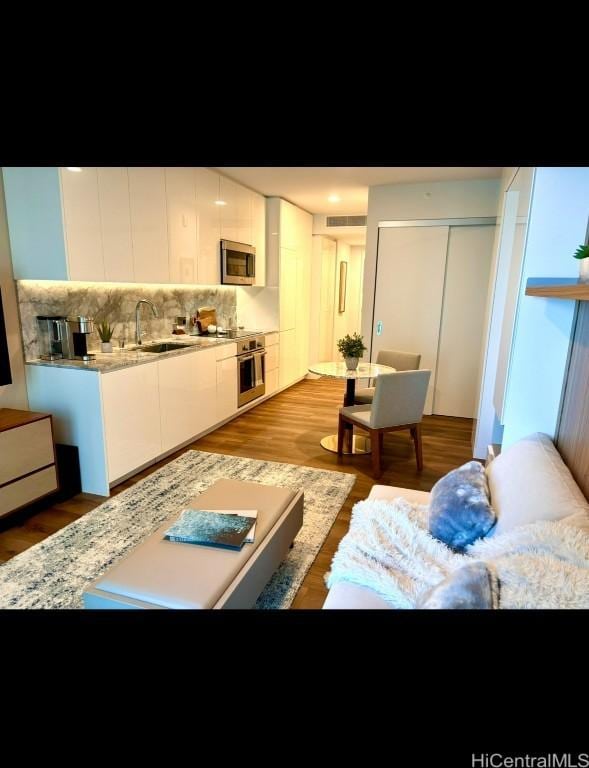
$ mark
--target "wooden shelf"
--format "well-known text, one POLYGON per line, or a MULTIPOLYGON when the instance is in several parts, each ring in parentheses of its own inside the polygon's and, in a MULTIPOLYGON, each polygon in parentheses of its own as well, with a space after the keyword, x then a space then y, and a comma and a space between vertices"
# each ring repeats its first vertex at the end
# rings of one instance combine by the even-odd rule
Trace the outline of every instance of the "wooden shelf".
POLYGON ((526 295, 543 297, 585 301, 589 301, 589 283, 580 282, 577 278, 529 278, 526 287, 526 295))

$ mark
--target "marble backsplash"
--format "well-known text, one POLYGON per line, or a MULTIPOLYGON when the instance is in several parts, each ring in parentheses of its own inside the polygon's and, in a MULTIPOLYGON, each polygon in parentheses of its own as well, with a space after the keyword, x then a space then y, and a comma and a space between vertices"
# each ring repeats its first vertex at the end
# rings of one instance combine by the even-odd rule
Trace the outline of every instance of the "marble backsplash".
MULTIPOLYGON (((38 315, 81 315, 93 318, 96 323, 107 321, 114 325, 113 345, 117 346, 122 337, 127 345, 135 342, 135 309, 137 301, 143 297, 152 301, 158 311, 158 318, 153 317, 151 309, 145 305, 141 306, 141 326, 143 339, 156 338, 170 335, 177 316, 194 314, 199 307, 207 306, 216 307, 217 323, 228 328, 236 324, 236 289, 230 286, 166 285, 123 283, 101 283, 21 280, 16 280, 25 360, 37 359, 44 351, 40 349, 38 324, 36 319, 38 315)), ((98 349, 100 341, 96 330, 89 339, 89 349, 98 349)))

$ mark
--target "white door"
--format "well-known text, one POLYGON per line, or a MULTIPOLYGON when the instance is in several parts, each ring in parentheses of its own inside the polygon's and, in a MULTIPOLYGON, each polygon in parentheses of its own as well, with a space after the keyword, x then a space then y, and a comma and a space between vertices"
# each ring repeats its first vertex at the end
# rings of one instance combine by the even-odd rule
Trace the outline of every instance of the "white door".
POLYGON ((165 172, 169 245, 170 283, 196 283, 197 249, 196 196, 196 190, 194 169, 190 167, 166 167, 165 172))
POLYGON ((169 283, 168 240, 165 180, 164 167, 128 167, 134 267, 135 282, 169 283))
POLYGON ((431 415, 437 356, 449 227, 445 226, 425 227, 380 228, 379 237, 371 360, 375 361, 379 350, 392 349, 422 354, 421 367, 432 371, 424 412, 431 415))
POLYGON ((495 226, 460 226, 450 228, 437 371, 432 412, 441 415, 472 418, 476 416, 479 365, 483 344, 483 325, 495 230, 495 226))
POLYGON ((98 184, 104 257, 105 281, 122 282, 134 282, 134 275, 131 228, 128 171, 127 167, 98 167, 98 184))

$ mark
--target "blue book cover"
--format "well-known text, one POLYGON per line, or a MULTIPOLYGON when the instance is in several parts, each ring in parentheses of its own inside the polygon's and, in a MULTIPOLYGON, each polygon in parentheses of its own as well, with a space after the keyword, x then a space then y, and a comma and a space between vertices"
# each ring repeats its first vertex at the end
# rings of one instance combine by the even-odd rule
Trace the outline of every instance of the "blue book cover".
POLYGON ((165 538, 171 541, 240 550, 247 538, 251 528, 255 525, 255 518, 236 514, 199 510, 188 509, 183 511, 180 517, 165 533, 165 538))

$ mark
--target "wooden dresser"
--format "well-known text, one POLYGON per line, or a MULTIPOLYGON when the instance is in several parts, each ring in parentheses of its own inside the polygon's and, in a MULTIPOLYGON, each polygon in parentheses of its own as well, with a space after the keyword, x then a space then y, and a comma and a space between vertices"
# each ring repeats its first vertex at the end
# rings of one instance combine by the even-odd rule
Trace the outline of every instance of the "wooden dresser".
POLYGON ((53 434, 52 419, 50 414, 8 409, 0 409, 0 516, 17 510, 57 490, 58 482, 53 434))

